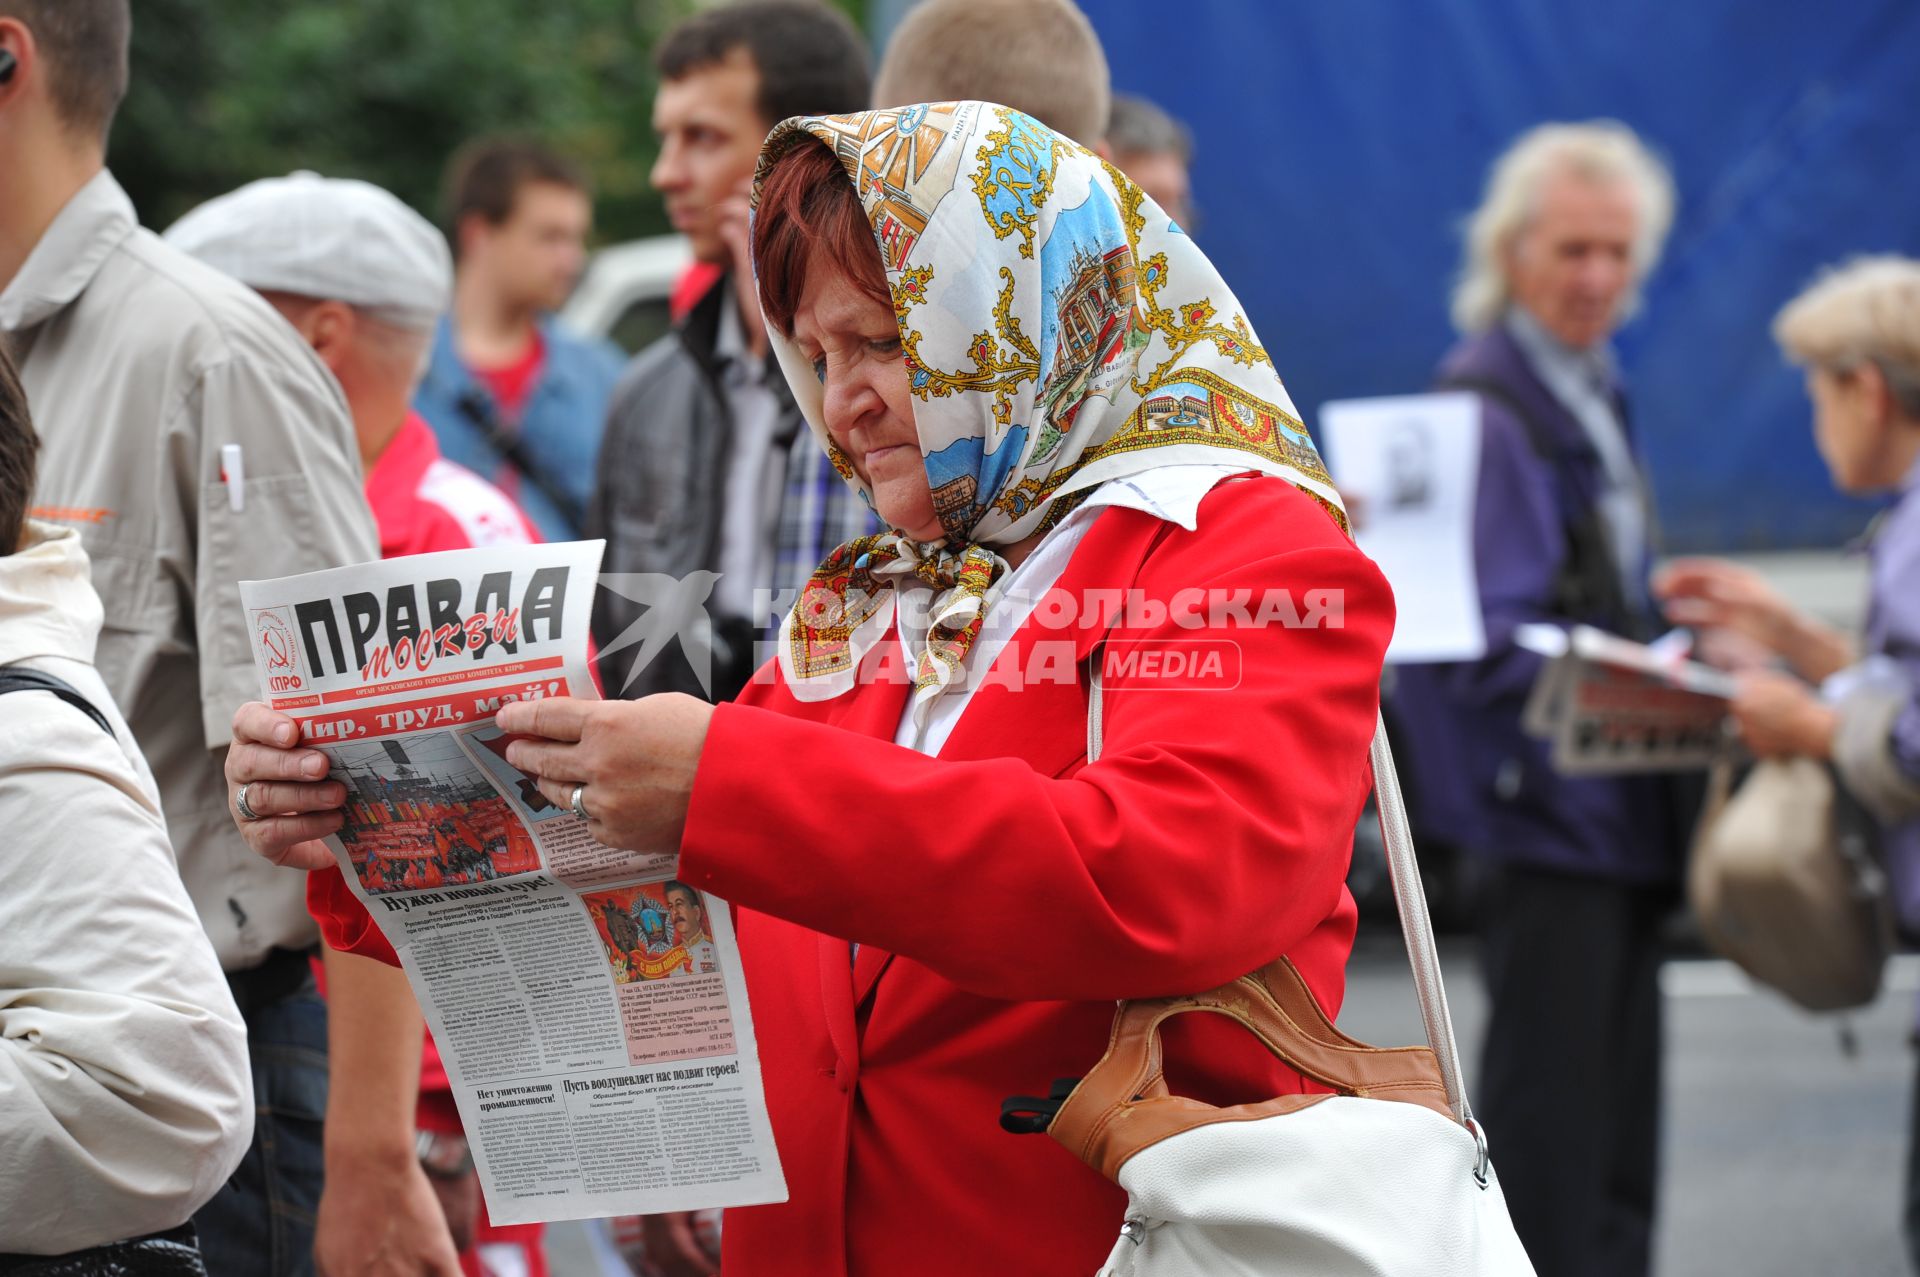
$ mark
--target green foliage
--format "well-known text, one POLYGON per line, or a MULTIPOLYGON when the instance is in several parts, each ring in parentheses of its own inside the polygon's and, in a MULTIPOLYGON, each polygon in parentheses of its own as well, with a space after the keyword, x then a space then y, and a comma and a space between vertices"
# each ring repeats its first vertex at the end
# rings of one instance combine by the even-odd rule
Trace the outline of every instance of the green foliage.
POLYGON ((661 33, 695 6, 694 0, 180 0, 137 0, 132 55, 133 87, 116 123, 109 160, 149 226, 164 227, 195 204, 253 179, 303 169, 376 181, 437 220, 442 165, 459 144, 478 133, 515 132, 540 137, 584 165, 596 184, 597 239, 609 241, 665 231, 664 213, 646 182, 656 148, 649 122, 655 83, 650 53, 661 33))

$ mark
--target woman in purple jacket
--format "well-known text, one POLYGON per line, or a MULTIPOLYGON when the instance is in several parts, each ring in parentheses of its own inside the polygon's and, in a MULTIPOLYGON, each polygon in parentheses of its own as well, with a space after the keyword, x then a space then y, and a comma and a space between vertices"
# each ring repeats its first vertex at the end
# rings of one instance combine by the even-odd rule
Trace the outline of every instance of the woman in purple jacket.
MULTIPOLYGON (((1883 826, 1885 853, 1902 922, 1909 932, 1920 932, 1920 260, 1872 256, 1830 271, 1784 308, 1775 322, 1775 336, 1791 360, 1805 367, 1817 444, 1836 486, 1850 493, 1896 492, 1896 500, 1869 533, 1870 597, 1864 641, 1861 645, 1800 611, 1751 571, 1719 560, 1679 560, 1660 574, 1654 586, 1676 623, 1729 628, 1761 643, 1793 671, 1766 670, 1745 676, 1731 708, 1748 746, 1761 757, 1802 756, 1830 760, 1847 791, 1883 826)), ((1910 1147, 1905 1226, 1910 1254, 1920 1266, 1920 1137, 1910 1147)))

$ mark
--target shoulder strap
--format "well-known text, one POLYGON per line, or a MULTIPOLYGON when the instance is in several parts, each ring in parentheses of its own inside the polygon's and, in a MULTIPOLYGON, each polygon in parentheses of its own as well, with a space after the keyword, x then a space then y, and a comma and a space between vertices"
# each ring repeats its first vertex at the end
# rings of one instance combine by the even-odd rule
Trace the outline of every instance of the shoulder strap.
POLYGON ((114 735, 113 728, 104 714, 88 699, 64 681, 43 672, 14 667, 0 668, 0 694, 25 691, 46 691, 83 713, 110 736, 114 735))
MULTIPOLYGON (((1572 619, 1600 618, 1611 628, 1637 638, 1642 628, 1628 607, 1615 562, 1611 535, 1597 507, 1582 512, 1562 511, 1566 554, 1554 586, 1556 611, 1572 619)), ((1470 391, 1501 405, 1521 426, 1535 455, 1559 472, 1569 453, 1553 437, 1545 422, 1504 384, 1490 377, 1466 374, 1447 377, 1437 383, 1436 389, 1470 391)))
POLYGON ((1468 374, 1445 377, 1437 383, 1436 389, 1469 391, 1497 402, 1520 423, 1534 452, 1544 460, 1557 463, 1563 451, 1555 441, 1544 421, 1503 383, 1490 377, 1468 374))
MULTIPOLYGON (((1383 720, 1378 717, 1369 757, 1374 777, 1375 803, 1386 849, 1395 903, 1416 986, 1420 1010, 1429 1045, 1437 1061, 1448 1107, 1463 1124, 1472 1125, 1438 954, 1406 810, 1383 720)), ((1089 675, 1087 723, 1087 762, 1097 762, 1103 751, 1103 680, 1098 648, 1089 675)))
MULTIPOLYGON (((1470 1109, 1428 908, 1404 802, 1383 720, 1378 715, 1370 752, 1375 804, 1384 840, 1394 898, 1438 1087, 1433 1099, 1473 1134, 1479 1154, 1474 1177, 1485 1187, 1487 1154, 1485 1137, 1470 1109)), ((1348 1095, 1401 1090, 1400 1098, 1424 1102, 1417 1092, 1425 1086, 1426 1073, 1409 1052, 1372 1050, 1339 1033, 1325 1017, 1288 960, 1283 957, 1238 983, 1259 988, 1289 1012, 1280 1019, 1291 1032, 1260 1034, 1294 1068, 1348 1095)), ((1154 1027, 1168 1015, 1197 1007, 1205 1010, 1221 990, 1190 998, 1119 1004, 1113 1044, 1140 1032, 1146 1015, 1154 1027)), ((1102 754, 1104 707, 1100 654, 1097 647, 1088 677, 1087 760, 1092 765, 1102 754)), ((1249 1020, 1249 1026, 1259 1032, 1263 1025, 1249 1020)))
POLYGON ((539 466, 527 450, 523 439, 506 428, 489 397, 478 388, 470 387, 455 400, 458 410, 480 431, 486 444, 550 502, 576 527, 581 525, 585 514, 578 502, 539 466))

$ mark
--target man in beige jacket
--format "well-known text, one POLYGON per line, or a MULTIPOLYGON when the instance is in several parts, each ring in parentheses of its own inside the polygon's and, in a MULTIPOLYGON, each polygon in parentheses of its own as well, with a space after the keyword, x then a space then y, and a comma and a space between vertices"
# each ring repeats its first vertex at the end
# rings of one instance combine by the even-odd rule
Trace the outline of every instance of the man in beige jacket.
POLYGON ((153 769, 182 878, 247 1024, 259 1107, 255 1145, 240 1170, 195 1220, 212 1270, 270 1277, 311 1272, 313 1214, 320 1192, 327 1025, 307 963, 317 933, 304 908, 304 878, 251 856, 226 813, 222 768, 233 710, 259 693, 237 583, 372 560, 379 556, 348 411, 339 387, 294 330, 252 291, 174 250, 137 225, 131 202, 104 167, 106 133, 127 84, 128 0, 0 0, 0 339, 12 346, 42 440, 37 514, 79 533, 106 613, 96 655, 99 672, 153 769))

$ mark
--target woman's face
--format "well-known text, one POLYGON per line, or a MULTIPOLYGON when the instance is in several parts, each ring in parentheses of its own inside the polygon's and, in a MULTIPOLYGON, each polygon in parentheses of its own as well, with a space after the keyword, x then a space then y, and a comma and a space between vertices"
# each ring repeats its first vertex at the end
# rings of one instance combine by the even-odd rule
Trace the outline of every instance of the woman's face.
POLYGON ((1806 385, 1813 405, 1815 442, 1836 486, 1846 492, 1868 492, 1896 485, 1901 477, 1896 463, 1889 474, 1891 432, 1886 413, 1880 409, 1885 383, 1877 367, 1865 363, 1843 374, 1815 366, 1807 368, 1806 385))
POLYGON ((824 425, 836 445, 844 452, 871 493, 876 513, 890 526, 920 541, 940 540, 945 532, 936 516, 913 415, 909 377, 893 310, 858 287, 827 257, 815 253, 793 320, 791 340, 822 382, 824 425))

